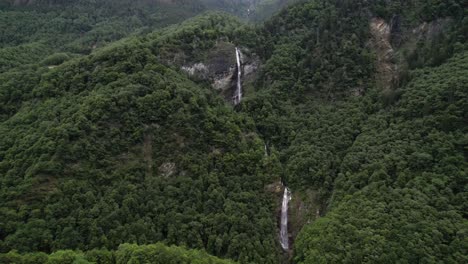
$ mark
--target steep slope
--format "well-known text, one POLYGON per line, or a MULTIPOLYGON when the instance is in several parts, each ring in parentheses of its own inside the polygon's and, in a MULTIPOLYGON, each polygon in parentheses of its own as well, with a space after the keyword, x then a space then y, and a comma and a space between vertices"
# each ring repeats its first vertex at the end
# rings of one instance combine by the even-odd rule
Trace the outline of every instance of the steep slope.
MULTIPOLYGON (((343 203, 342 179, 347 179, 350 165, 357 176, 347 183, 359 182, 359 189, 365 189, 374 184, 374 180, 362 165, 374 158, 385 165, 389 162, 377 152, 371 154, 354 153, 354 148, 365 132, 379 130, 370 124, 391 124, 387 115, 376 115, 381 111, 390 113, 395 106, 402 110, 403 106, 397 105, 408 84, 415 76, 413 70, 423 67, 441 65, 455 54, 462 54, 466 48, 466 21, 461 1, 443 2, 399 1, 306 1, 286 9, 266 23, 264 28, 258 31, 259 36, 256 49, 264 61, 256 88, 256 95, 245 100, 242 109, 254 118, 259 133, 271 149, 278 150, 283 168, 283 180, 292 190, 290 233, 294 238, 306 224, 317 233, 324 225, 314 224, 315 220, 332 212, 343 203), (380 37, 373 29, 377 20, 389 27, 380 37), (414 57, 419 58, 419 62, 414 64, 414 57)), ((367 238, 364 230, 368 227, 364 222, 356 232, 364 232, 360 238, 350 237, 354 242, 344 243, 346 239, 333 230, 329 237, 321 234, 316 240, 306 240, 315 235, 304 230, 304 241, 297 249, 299 256, 295 259, 309 263, 315 261, 338 262, 349 260, 345 254, 328 257, 323 247, 318 253, 313 250, 320 243, 332 247, 336 245, 359 245, 358 240, 367 238), (306 258, 311 254, 322 254, 323 258, 306 258)), ((401 137, 411 138, 418 130, 429 131, 435 126, 447 126, 442 118, 421 124, 419 128, 405 129, 399 133, 393 129, 383 141, 395 147, 402 143, 401 137)), ((441 106, 448 100, 438 94, 436 82, 425 84, 434 105, 441 106)), ((463 213, 458 201, 452 200, 457 221, 452 227, 452 232, 463 232, 465 220, 460 219, 463 213)), ((466 75, 463 59, 455 72, 445 71, 439 78, 455 78, 466 75)), ((459 120, 464 118, 466 109, 460 105, 455 107, 458 138, 463 127, 459 120)), ((350 213, 340 212, 333 216, 340 219, 341 215, 350 216, 360 204, 356 202, 355 207, 342 207, 350 213)), ((444 241, 434 242, 435 247, 444 247, 458 239, 455 235, 444 241)), ((467 164, 460 162, 453 166, 463 175, 467 164)), ((456 101, 466 96, 466 86, 461 85, 456 101)), ((446 155, 459 160, 460 153, 458 147, 446 155)), ((400 171, 387 173, 403 174, 404 170, 412 171, 412 165, 406 163, 400 171)), ((439 88, 450 95, 452 86, 446 85, 439 88)), ((445 144, 454 145, 449 136, 440 140, 445 144)), ((417 142, 411 152, 425 147, 417 142)), ((450 199, 451 194, 445 192, 440 199, 450 199)), ((459 248, 451 245, 454 254, 460 254, 459 248)), ((416 122, 416 118, 408 117, 407 123, 416 122)), ((452 173, 448 172, 444 175, 454 181, 452 173)), ((383 217, 374 223, 383 225, 383 217)), ((428 254, 430 259, 440 253, 428 254)), ((415 112, 424 110, 421 104, 415 112)), ((458 197, 465 197, 466 193, 462 191, 458 197)), ((406 259, 408 255, 400 255, 400 259, 406 259)), ((366 146, 362 151, 370 150, 366 146)), ((374 138, 381 138, 375 133, 374 138)))
POLYGON ((263 188, 275 178, 270 158, 264 156, 263 144, 256 134, 252 120, 243 114, 237 114, 210 90, 196 85, 174 70, 160 64, 158 48, 153 52, 152 42, 144 38, 127 40, 80 59, 73 60, 53 69, 42 68, 38 70, 41 75, 31 81, 30 90, 23 90, 21 98, 7 101, 15 104, 15 109, 0 125, 2 136, 0 145, 1 203, 1 250, 40 251, 50 252, 62 249, 78 249, 85 250, 104 247, 112 249, 125 242, 145 244, 159 241, 206 250, 213 254, 245 262, 272 263, 277 261, 275 227, 270 197, 263 188))
MULTIPOLYGON (((79 54, 71 54, 68 46, 60 53, 37 36, 18 33, 18 47, 12 42, 2 41, 6 69, 0 76, 0 146, 0 220, 0 251, 9 253, 0 257, 19 257, 15 250, 22 252, 41 251, 61 256, 69 254, 82 258, 83 253, 59 251, 70 249, 91 252, 104 247, 111 250, 95 254, 115 255, 122 243, 146 244, 159 242, 204 250, 213 255, 246 263, 274 263, 290 261, 300 263, 365 263, 466 262, 467 202, 466 182, 467 50, 468 25, 463 1, 381 0, 375 1, 312 0, 295 3, 258 28, 251 27, 224 13, 209 13, 148 34, 146 29, 129 24, 130 32, 137 28, 142 34, 91 52, 92 46, 79 54), (235 84, 240 69, 242 78, 248 62, 260 70, 243 80, 247 97, 233 108, 212 87, 220 74, 235 84), (278 239, 282 183, 292 190, 288 230, 290 250, 282 251, 278 239), (237 65, 236 50, 241 50, 242 66, 237 65), (199 67, 201 74, 191 74, 199 67)), ((123 26, 134 18, 140 7, 165 5, 174 7, 187 1, 138 1, 134 9, 127 10, 128 1, 111 6, 124 15, 123 26)), ((138 263, 153 255, 152 248, 124 245, 123 254, 138 263)), ((222 4, 212 8, 223 9, 236 2, 236 11, 261 1, 229 1, 190 2, 197 11, 211 4, 222 4)), ((55 38, 66 43, 74 42, 78 31, 66 29, 55 38)), ((152 20, 151 12, 137 18, 152 20)), ((171 12, 159 11, 176 20, 171 12)))
POLYGON ((81 0, 70 1, 44 0, 23 1, 5 0, 0 0, 0 23, 2 27, 0 31, 0 73, 25 64, 33 64, 52 55, 57 52, 65 52, 71 55, 88 54, 94 50, 115 41, 131 35, 144 34, 169 25, 178 23, 209 10, 221 10, 244 18, 258 21, 266 18, 291 1, 249 0, 236 0, 222 1, 194 0, 189 1, 183 0, 99 0, 95 1, 81 0))
POLYGON ((330 212, 325 216, 303 230, 297 241, 295 263, 355 262, 364 263, 391 263, 399 261, 404 263, 427 262, 462 263, 467 261, 465 233, 468 229, 466 210, 466 154, 463 149, 466 144, 466 124, 468 96, 466 92, 468 80, 468 53, 464 52, 437 68, 426 68, 414 73, 414 78, 403 89, 400 101, 392 109, 380 111, 370 117, 352 146, 345 155, 336 184, 330 212))
POLYGON ((2 27, 0 37, 0 72, 25 64, 34 64, 38 61, 57 52, 66 52, 70 54, 88 54, 95 49, 130 35, 153 31, 155 29, 179 22, 203 12, 207 8, 197 1, 173 1, 145 0, 131 1, 127 0, 69 1, 16 1, 2 0, 11 3, 0 10, 0 23, 2 27))

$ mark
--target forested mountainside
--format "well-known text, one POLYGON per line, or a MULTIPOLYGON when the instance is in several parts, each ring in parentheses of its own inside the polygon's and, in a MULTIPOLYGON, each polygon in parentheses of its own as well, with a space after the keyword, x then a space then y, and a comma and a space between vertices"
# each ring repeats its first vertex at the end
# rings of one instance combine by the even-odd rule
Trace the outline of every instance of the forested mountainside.
POLYGON ((0 12, 1 31, 0 82, 0 261, 7 263, 271 263, 468 263, 467 123, 468 119, 468 11, 464 0, 354 1, 331 0, 289 1, 111 1, 36 1, 9 1, 0 12), (223 12, 198 13, 208 9, 220 9, 245 18, 265 7, 264 15, 292 2, 264 23, 252 24, 223 12), (279 242, 280 214, 289 216, 286 233, 290 248, 279 242), (284 184, 293 192, 289 207, 280 208, 284 184))
POLYGON ((467 73, 466 41, 468 21, 461 2, 389 1, 392 6, 386 6, 384 1, 370 4, 365 1, 308 1, 284 10, 281 14, 266 23, 260 41, 267 44, 259 52, 266 61, 257 86, 258 94, 245 102, 243 106, 253 117, 261 134, 266 142, 280 150, 280 158, 284 171, 283 178, 296 194, 297 206, 291 209, 299 219, 291 219, 300 226, 318 217, 316 222, 306 225, 300 232, 294 250, 293 263, 388 263, 443 262, 458 263, 465 262, 467 239, 463 234, 467 230, 466 211, 466 169, 467 73), (389 81, 381 81, 382 75, 390 73, 381 70, 382 65, 396 67, 389 81), (380 29, 373 33, 376 22, 380 23, 380 29), (305 221, 301 218, 303 214, 309 214, 305 221), (379 50, 384 43, 389 48, 379 50))
POLYGON ((0 22, 2 26, 0 30, 0 72, 26 64, 34 64, 42 60, 44 64, 50 64, 59 63, 69 58, 88 54, 93 50, 130 35, 146 34, 158 28, 181 22, 186 19, 209 10, 220 10, 235 14, 248 20, 261 21, 281 8, 294 0, 230 0, 226 1, 192 0, 94 0, 0 0, 0 22))
MULTIPOLYGON (((40 76, 30 91, 24 91, 21 107, 2 123, 2 186, 12 186, 2 192, 4 228, 1 246, 3 250, 39 251, 52 251, 63 249, 115 248, 125 242, 144 244, 160 241, 196 248, 203 248, 217 255, 246 261, 271 262, 275 261, 275 223, 271 213, 272 203, 262 188, 275 177, 270 159, 264 156, 263 145, 255 130, 254 122, 247 115, 237 114, 209 89, 197 85, 178 72, 159 63, 156 54, 160 54, 157 43, 167 35, 163 34, 152 41, 134 39, 108 47, 89 56, 72 61, 54 69, 38 69, 40 76)), ((198 18, 218 27, 217 19, 223 18, 216 15, 198 18)))

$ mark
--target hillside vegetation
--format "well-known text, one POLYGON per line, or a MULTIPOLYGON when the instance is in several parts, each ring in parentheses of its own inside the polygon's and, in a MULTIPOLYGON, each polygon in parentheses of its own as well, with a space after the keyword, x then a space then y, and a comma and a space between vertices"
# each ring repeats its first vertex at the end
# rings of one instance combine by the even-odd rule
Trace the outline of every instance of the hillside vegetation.
POLYGON ((0 73, 25 64, 33 64, 57 53, 64 52, 72 56, 87 55, 96 49, 128 36, 146 34, 157 29, 181 22, 189 18, 210 10, 218 10, 232 13, 249 20, 263 20, 291 1, 269 0, 240 0, 220 1, 198 0, 169 0, 99 0, 95 1, 85 0, 30 0, 19 1, 13 0, 0 0, 0 23, 2 27, 0 31, 0 73))
POLYGON ((245 18, 242 10, 255 4, 259 13, 263 4, 275 10, 291 1, 136 1, 133 5, 125 0, 113 2, 80 0, 71 4, 65 1, 38 1, 23 5, 2 5, 0 19, 5 25, 0 36, 0 247, 0 262, 12 263, 232 263, 389 263, 468 263, 467 179, 468 61, 468 20, 463 0, 439 1, 370 1, 314 0, 294 2, 264 23, 252 25, 224 12, 199 13, 207 9, 221 9, 245 18), (222 61, 237 72, 234 46, 240 48, 244 57, 259 60, 240 105, 233 106, 206 80, 189 76, 181 67, 209 59, 217 48, 232 49, 232 55, 222 61), (289 225, 292 250, 284 253, 278 241, 281 181, 293 191, 289 225))
POLYGON ((0 166, 2 187, 2 201, 2 251, 14 249, 22 251, 53 251, 61 249, 76 249, 87 250, 104 247, 112 249, 125 242, 145 244, 159 241, 196 248, 204 248, 215 255, 258 262, 274 262, 276 242, 270 201, 263 188, 275 175, 270 174, 269 159, 264 157, 263 146, 255 132, 252 120, 244 115, 236 114, 209 90, 198 86, 175 71, 160 64, 148 43, 134 39, 107 48, 87 57, 71 61, 56 69, 40 69, 41 75, 28 91, 24 91, 20 100, 21 107, 1 124, 1 161, 0 166))
POLYGON ((382 1, 370 4, 364 1, 310 1, 287 8, 264 25, 257 47, 265 61, 257 88, 257 95, 245 102, 242 109, 253 117, 260 133, 266 142, 280 151, 280 158, 283 169, 283 178, 297 194, 296 200, 311 190, 318 191, 318 211, 307 214, 308 221, 319 218, 302 229, 294 247, 293 263, 395 263, 434 262, 461 263, 467 260, 466 246, 468 242, 464 234, 467 230, 466 211, 466 149, 467 87, 468 64, 466 48, 467 24, 461 2, 391 1, 389 5, 382 1), (386 91, 376 84, 376 52, 369 43, 372 38, 369 30, 370 14, 385 19, 393 27, 391 39, 394 51, 393 61, 399 68, 399 81, 386 91), (430 39, 413 35, 413 29, 443 20, 449 21, 440 32, 434 31, 430 39))
POLYGON ((400 101, 388 110, 382 110, 370 116, 341 162, 335 184, 330 210, 327 215, 303 230, 297 241, 295 262, 300 263, 327 263, 338 261, 368 263, 390 263, 401 261, 406 263, 425 262, 463 263, 467 260, 465 231, 468 227, 466 211, 467 198, 464 186, 466 182, 466 160, 464 154, 466 143, 466 110, 468 97, 466 92, 468 53, 464 52, 436 69, 425 69, 415 72, 413 80, 403 89, 400 101))
POLYGON ((16 252, 10 252, 6 254, 0 254, 0 261, 3 263, 12 263, 21 264, 25 263, 46 264, 65 264, 72 263, 89 264, 93 263, 108 264, 141 263, 167 264, 174 263, 187 263, 200 264, 204 263, 217 264, 229 264, 234 262, 210 256, 204 252, 193 250, 189 250, 175 246, 169 247, 159 243, 151 245, 141 246, 127 244, 123 244, 116 251, 100 250, 92 250, 84 253, 80 251, 64 250, 55 252, 49 255, 42 253, 36 253, 20 254, 16 252))

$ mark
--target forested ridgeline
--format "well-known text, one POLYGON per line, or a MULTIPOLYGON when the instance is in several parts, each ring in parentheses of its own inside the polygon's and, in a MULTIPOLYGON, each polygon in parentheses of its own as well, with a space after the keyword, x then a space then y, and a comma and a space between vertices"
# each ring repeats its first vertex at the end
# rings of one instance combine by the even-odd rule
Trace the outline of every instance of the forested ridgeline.
MULTIPOLYGON (((5 1, 17 4, 11 5, 4 5, 0 10, 0 23, 2 27, 0 31, 0 72, 26 64, 34 64, 56 53, 65 53, 69 56, 74 56, 82 54, 88 54, 95 49, 132 34, 147 33, 171 24, 180 22, 207 9, 199 3, 190 1, 170 3, 158 1, 101 0, 97 1, 77 0, 75 1, 5 1)), ((53 61, 46 64, 55 65, 53 61)))
MULTIPOLYGON (((136 54, 143 48, 150 50, 156 58, 157 62, 180 72, 180 67, 185 63, 194 62, 207 56, 207 51, 213 48, 218 41, 237 43, 254 37, 251 27, 242 23, 236 18, 223 13, 215 12, 209 12, 177 25, 169 27, 141 36, 135 36, 110 44, 110 47, 132 42, 142 43, 136 46, 126 45, 125 52, 130 54, 134 48, 136 54)), ((24 100, 34 98, 32 91, 41 79, 41 75, 70 60, 77 60, 78 56, 71 56, 65 53, 57 53, 42 60, 37 60, 32 64, 22 65, 0 74, 1 85, 0 96, 0 121, 14 114, 21 105, 24 100)), ((127 61, 126 65, 130 68, 135 68, 134 61, 127 61)), ((110 53, 110 51, 99 52, 99 49, 95 55, 110 53)), ((116 52, 115 56, 121 56, 122 61, 126 59, 116 52)), ((14 57, 19 60, 19 55, 14 57)), ((26 51, 25 56, 29 56, 26 51)))
MULTIPOLYGON (((193 1, 179 0, 168 1, 164 0, 99 0, 95 1, 85 0, 62 1, 58 0, 0 0, 0 7, 0 68, 1 72, 26 64, 34 64, 58 53, 70 56, 76 56, 91 53, 94 49, 99 48, 130 35, 145 34, 172 24, 178 23, 203 12, 211 10, 218 10, 228 12, 250 20, 264 20, 283 6, 292 1, 248 0, 224 1, 197 0, 193 1)), ((49 65, 57 65, 64 60, 43 62, 49 65)))

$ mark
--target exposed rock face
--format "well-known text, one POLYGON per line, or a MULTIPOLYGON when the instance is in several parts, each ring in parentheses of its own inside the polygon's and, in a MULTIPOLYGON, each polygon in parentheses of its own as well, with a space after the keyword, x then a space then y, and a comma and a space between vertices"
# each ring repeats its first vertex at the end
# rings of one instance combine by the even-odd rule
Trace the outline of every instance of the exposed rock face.
POLYGON ((418 47, 418 43, 425 42, 429 43, 439 37, 451 24, 453 20, 449 18, 440 19, 430 22, 425 22, 413 28, 404 28, 402 19, 399 15, 395 15, 388 22, 381 18, 373 18, 370 22, 370 30, 372 37, 370 43, 377 56, 376 67, 377 71, 375 76, 377 85, 385 92, 391 91, 398 87, 400 82, 401 72, 403 72, 409 67, 408 64, 413 62, 405 60, 408 55, 417 51, 418 47))
POLYGON ((398 48, 402 44, 403 38, 403 34, 402 19, 400 15, 396 14, 392 18, 390 22, 391 44, 394 48, 398 48))
POLYGON ((160 174, 164 177, 169 177, 175 174, 176 170, 176 164, 172 162, 164 162, 158 169, 160 174))
POLYGON ((220 75, 214 76, 212 80, 212 85, 215 90, 224 91, 225 91, 231 87, 231 84, 234 73, 234 69, 231 69, 228 73, 220 75))
POLYGON ((425 22, 420 25, 414 29, 413 30, 412 32, 413 36, 417 38, 417 40, 426 40, 430 41, 432 40, 441 34, 444 30, 452 21, 452 19, 448 18, 443 18, 445 19, 440 19, 430 22, 425 22))
POLYGON ((281 195, 284 187, 281 182, 282 181, 278 181, 273 183, 272 183, 265 186, 265 190, 268 192, 272 193, 276 195, 281 195))
POLYGON ((190 66, 182 66, 182 70, 186 72, 191 76, 198 76, 204 79, 208 77, 209 71, 208 67, 205 64, 201 63, 195 63, 194 65, 190 66))
POLYGON ((391 43, 392 37, 391 31, 392 31, 391 27, 384 19, 378 18, 373 18, 370 23, 370 27, 372 36, 371 44, 376 53, 377 57, 377 66, 376 81, 378 86, 385 90, 392 89, 397 84, 398 80, 398 69, 397 65, 393 62, 395 53, 391 43))
MULTIPOLYGON (((207 81, 212 85, 213 89, 217 90, 225 97, 227 101, 231 101, 237 84, 237 69, 236 52, 234 44, 226 42, 219 42, 207 55, 206 60, 184 65, 180 68, 184 71, 193 79, 207 81)), ((241 59, 242 83, 254 81, 258 66, 260 60, 253 55, 248 55, 249 51, 240 47, 242 54, 241 59)))
POLYGON ((219 71, 221 69, 212 64, 206 64, 202 62, 198 62, 192 65, 182 66, 182 70, 186 72, 191 77, 195 79, 202 80, 207 80, 211 83, 213 88, 221 92, 225 92, 231 88, 231 83, 233 78, 236 71, 236 68, 230 65, 226 64, 223 66, 230 66, 224 71, 219 71))

